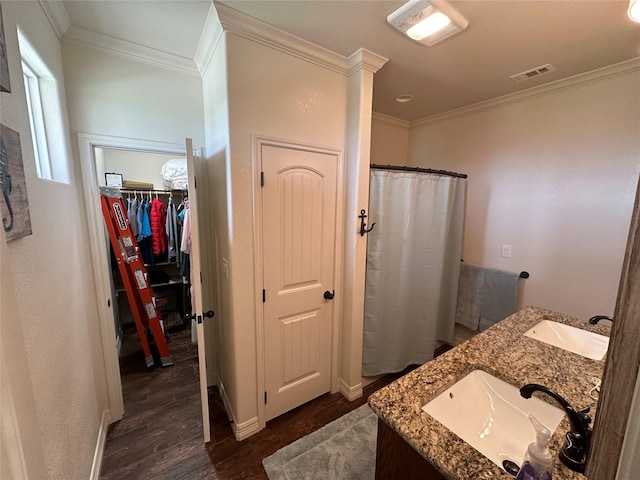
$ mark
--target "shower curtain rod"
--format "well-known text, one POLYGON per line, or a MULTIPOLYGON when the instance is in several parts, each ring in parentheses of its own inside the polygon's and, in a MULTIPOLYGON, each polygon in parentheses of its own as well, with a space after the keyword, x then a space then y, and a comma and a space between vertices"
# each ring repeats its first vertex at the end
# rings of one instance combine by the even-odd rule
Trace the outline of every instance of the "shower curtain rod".
POLYGON ((444 170, 440 170, 427 168, 413 167, 401 166, 385 165, 371 164, 370 167, 372 169, 389 170, 396 171, 404 171, 422 173, 428 173, 440 175, 466 179, 468 177, 467 174, 463 174, 444 170))

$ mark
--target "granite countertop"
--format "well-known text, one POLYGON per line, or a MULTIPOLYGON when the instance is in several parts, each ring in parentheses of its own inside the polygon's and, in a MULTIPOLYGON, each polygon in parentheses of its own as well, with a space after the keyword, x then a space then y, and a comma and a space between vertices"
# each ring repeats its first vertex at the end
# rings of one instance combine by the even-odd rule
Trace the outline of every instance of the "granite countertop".
MULTIPOLYGON (((608 336, 611 329, 603 324, 591 325, 587 321, 536 307, 526 307, 460 345, 422 366, 371 395, 368 402, 373 411, 449 480, 514 480, 511 476, 421 409, 423 405, 473 370, 481 369, 517 387, 530 383, 542 384, 561 395, 577 409, 591 407, 590 416, 594 419, 597 402, 589 396, 593 377, 601 378, 604 362, 589 359, 524 336, 526 331, 544 318, 608 336)), ((585 480, 585 476, 570 470, 560 463, 557 455, 563 445, 565 433, 570 429, 566 414, 549 442, 549 448, 555 460, 553 474, 554 480, 585 480)), ((546 395, 534 394, 554 405, 559 406, 546 395)))

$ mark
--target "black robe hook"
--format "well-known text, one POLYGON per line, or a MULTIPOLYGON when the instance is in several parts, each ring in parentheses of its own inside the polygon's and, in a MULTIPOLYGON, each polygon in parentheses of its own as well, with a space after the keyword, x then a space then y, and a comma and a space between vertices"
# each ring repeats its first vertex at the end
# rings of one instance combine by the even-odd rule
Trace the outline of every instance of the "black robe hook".
POLYGON ((374 226, 375 226, 375 222, 371 224, 370 228, 366 228, 365 218, 367 218, 367 216, 365 210, 366 209, 362 209, 359 216, 357 217, 361 219, 360 231, 360 235, 363 236, 367 233, 373 230, 374 226))

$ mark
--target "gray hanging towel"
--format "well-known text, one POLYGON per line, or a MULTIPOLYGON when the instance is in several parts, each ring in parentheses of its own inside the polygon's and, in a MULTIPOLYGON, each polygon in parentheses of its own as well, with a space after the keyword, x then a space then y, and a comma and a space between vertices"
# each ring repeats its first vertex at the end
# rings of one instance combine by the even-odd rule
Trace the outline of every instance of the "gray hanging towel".
POLYGON ((479 329, 484 330, 515 312, 517 298, 519 274, 490 268, 486 268, 484 287, 480 316, 479 329))
POLYGON ((479 329, 479 324, 484 290, 486 269, 481 267, 461 262, 460 267, 459 286, 455 321, 460 324, 475 331, 479 329))

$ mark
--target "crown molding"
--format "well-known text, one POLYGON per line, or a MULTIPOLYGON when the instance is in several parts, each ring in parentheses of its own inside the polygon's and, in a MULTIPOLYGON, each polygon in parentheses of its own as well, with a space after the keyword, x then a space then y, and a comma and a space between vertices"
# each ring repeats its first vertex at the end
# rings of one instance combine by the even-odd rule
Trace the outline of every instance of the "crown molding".
POLYGON ((452 110, 420 119, 409 123, 411 128, 418 127, 445 120, 454 117, 526 100, 541 96, 576 88, 630 74, 640 72, 640 56, 635 58, 608 66, 532 88, 452 110))
POLYGON ((38 2, 41 7, 59 39, 61 40, 71 25, 71 22, 67 12, 60 0, 38 0, 38 2))
POLYGON ((375 74, 382 66, 388 62, 388 59, 364 48, 360 48, 347 58, 348 66, 347 76, 351 75, 357 71, 362 70, 368 71, 375 74))
POLYGON ((214 5, 223 28, 225 32, 231 33, 309 62, 338 73, 347 75, 349 70, 348 61, 346 57, 319 46, 238 11, 224 4, 214 1, 214 5))
POLYGON ((136 44, 71 25, 67 30, 63 37, 63 41, 84 46, 92 47, 123 58, 171 70, 181 73, 193 76, 200 76, 193 60, 183 57, 136 44))
POLYGON ((212 3, 207 16, 195 54, 194 59, 195 64, 201 76, 204 76, 215 51, 216 51, 221 40, 224 32, 216 11, 216 9, 212 3))
POLYGON ((373 111, 372 114, 372 119, 396 126, 402 127, 408 129, 412 126, 411 122, 394 117, 384 114, 373 111))

